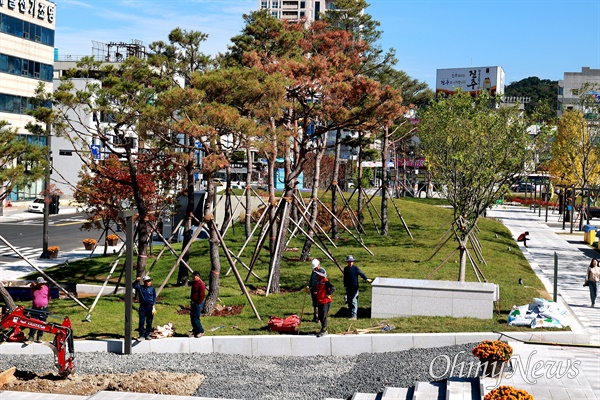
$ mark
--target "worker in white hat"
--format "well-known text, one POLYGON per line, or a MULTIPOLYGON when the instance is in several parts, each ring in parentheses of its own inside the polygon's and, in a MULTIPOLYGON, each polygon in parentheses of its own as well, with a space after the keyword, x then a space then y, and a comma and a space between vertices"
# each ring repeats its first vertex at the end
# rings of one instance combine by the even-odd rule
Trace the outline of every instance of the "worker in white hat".
POLYGON ((319 322, 318 313, 318 306, 316 286, 318 278, 318 273, 326 274, 325 270, 321 267, 320 260, 316 259, 312 259, 312 272, 309 280, 308 287, 309 292, 310 290, 313 309, 313 322, 319 322))

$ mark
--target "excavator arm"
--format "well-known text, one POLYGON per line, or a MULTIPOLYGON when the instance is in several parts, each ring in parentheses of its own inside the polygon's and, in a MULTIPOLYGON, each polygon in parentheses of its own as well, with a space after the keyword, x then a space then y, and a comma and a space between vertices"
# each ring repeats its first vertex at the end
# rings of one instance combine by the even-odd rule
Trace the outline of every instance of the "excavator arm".
POLYGON ((0 343, 7 341, 12 334, 24 329, 29 328, 43 331, 55 335, 51 345, 57 360, 56 365, 59 370, 59 375, 65 377, 71 374, 74 368, 74 345, 70 319, 66 316, 61 325, 46 322, 34 317, 46 312, 30 309, 19 306, 10 313, 5 316, 0 322, 0 329, 2 329, 0 336, 0 343))

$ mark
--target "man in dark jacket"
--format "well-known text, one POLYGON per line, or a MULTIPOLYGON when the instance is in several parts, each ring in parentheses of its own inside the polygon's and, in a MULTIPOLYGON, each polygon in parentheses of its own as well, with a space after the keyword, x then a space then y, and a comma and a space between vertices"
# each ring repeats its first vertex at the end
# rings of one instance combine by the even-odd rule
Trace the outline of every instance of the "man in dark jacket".
POLYGON ((153 317, 155 313, 156 295, 155 289, 152 285, 152 279, 148 276, 143 276, 143 285, 140 285, 142 278, 138 276, 133 286, 134 290, 135 290, 139 300, 139 323, 138 327, 139 333, 139 340, 151 340, 153 317))
POLYGON ((372 282, 360 269, 358 266, 354 265, 355 258, 352 255, 348 255, 346 259, 347 265, 344 269, 344 285, 346 292, 346 299, 349 310, 350 320, 357 320, 359 285, 358 278, 359 276, 369 283, 372 282))
POLYGON ((201 311, 205 298, 206 287, 204 282, 201 280, 199 271, 194 271, 192 274, 191 297, 190 316, 193 337, 198 338, 203 337, 204 331, 200 319, 201 311))

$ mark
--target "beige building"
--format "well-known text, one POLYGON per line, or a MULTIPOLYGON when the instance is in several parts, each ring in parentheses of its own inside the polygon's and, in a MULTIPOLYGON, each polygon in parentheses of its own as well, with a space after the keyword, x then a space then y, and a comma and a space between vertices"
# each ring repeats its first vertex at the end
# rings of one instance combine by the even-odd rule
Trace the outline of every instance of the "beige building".
POLYGON ((308 23, 319 19, 319 13, 323 13, 326 9, 330 9, 335 1, 336 0, 305 0, 301 1, 297 0, 259 0, 259 5, 261 9, 271 9, 271 15, 281 20, 296 21, 306 17, 307 24, 308 23))
POLYGON ((579 108, 578 107, 579 99, 579 90, 581 89, 582 85, 588 83, 598 85, 600 86, 600 69, 591 69, 588 67, 582 67, 582 72, 564 72, 564 79, 558 81, 558 97, 557 116, 560 117, 565 111, 579 108))
MULTIPOLYGON (((8 0, 0 0, 0 119, 8 122, 11 128, 16 128, 20 134, 27 136, 30 141, 42 145, 46 145, 46 138, 30 135, 25 127, 28 122, 35 122, 34 118, 26 115, 27 109, 31 108, 30 97, 34 96, 35 90, 40 82, 46 83, 48 91, 52 91, 56 8, 55 3, 44 0, 30 1, 8 0)), ((43 189, 41 180, 26 187, 17 189, 9 198, 15 200, 34 197, 43 189)))

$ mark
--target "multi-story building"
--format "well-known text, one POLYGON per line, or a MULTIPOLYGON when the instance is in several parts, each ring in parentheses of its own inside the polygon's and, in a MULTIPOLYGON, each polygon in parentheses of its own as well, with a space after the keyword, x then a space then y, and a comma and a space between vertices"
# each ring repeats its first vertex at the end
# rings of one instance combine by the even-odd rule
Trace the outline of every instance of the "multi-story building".
POLYGON ((261 9, 271 9, 271 15, 281 20, 296 21, 305 18, 307 24, 319 19, 319 14, 332 7, 336 0, 305 0, 301 1, 297 0, 259 0, 259 5, 261 9))
MULTIPOLYGON (((0 0, 0 120, 5 120, 10 124, 10 128, 17 129, 19 134, 25 136, 30 142, 46 145, 46 136, 33 136, 24 127, 30 122, 35 122, 34 118, 26 115, 26 111, 32 107, 30 100, 34 95, 39 82, 45 83, 48 91, 52 91, 56 7, 55 3, 45 0, 32 1, 0 0)), ((43 179, 25 187, 18 188, 8 197, 12 200, 36 197, 43 189, 43 179)))
POLYGON ((579 92, 582 86, 587 83, 600 85, 600 69, 591 69, 588 67, 582 67, 582 72, 564 72, 564 79, 558 81, 558 97, 557 116, 560 117, 565 111, 569 110, 578 109, 579 99, 579 92))

